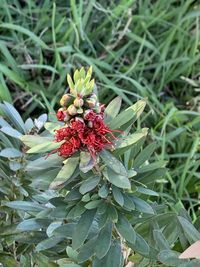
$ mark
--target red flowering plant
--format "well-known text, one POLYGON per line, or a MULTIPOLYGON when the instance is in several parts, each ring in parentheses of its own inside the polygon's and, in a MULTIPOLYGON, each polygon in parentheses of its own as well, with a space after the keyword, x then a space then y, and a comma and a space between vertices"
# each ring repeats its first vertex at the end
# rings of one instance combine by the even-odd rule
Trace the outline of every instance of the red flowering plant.
POLYGON ((79 71, 76 71, 74 77, 75 85, 68 74, 68 82, 70 85, 70 90, 69 94, 64 94, 60 101, 62 108, 59 109, 56 115, 58 120, 64 122, 64 126, 57 130, 56 129, 55 138, 56 142, 65 141, 57 150, 60 156, 67 157, 72 156, 75 152, 80 151, 88 151, 93 158, 94 161, 100 151, 107 147, 110 147, 113 143, 112 141, 115 137, 112 130, 105 124, 104 120, 105 116, 104 112, 105 110, 104 105, 101 105, 98 101, 96 94, 93 94, 94 80, 90 80, 92 72, 92 67, 88 71, 86 76, 85 71, 83 68, 79 71))
MULTIPOLYGON (((4 256, 12 262, 13 266, 20 262, 21 266, 30 266, 29 262, 41 266, 47 266, 76 267, 116 267, 131 266, 140 262, 144 266, 151 266, 158 261, 170 266, 172 260, 178 264, 186 264, 184 260, 178 258, 178 254, 172 251, 173 247, 184 247, 185 241, 194 241, 198 233, 192 225, 182 213, 178 217, 175 212, 167 213, 167 208, 155 202, 158 195, 153 189, 157 182, 166 172, 165 162, 161 161, 153 162, 151 155, 156 147, 155 142, 149 144, 143 149, 148 130, 140 127, 141 123, 137 121, 145 107, 146 101, 140 100, 120 113, 122 99, 118 96, 110 102, 107 107, 99 103, 96 90, 96 86, 92 77, 92 67, 86 72, 83 68, 76 70, 72 78, 68 75, 69 90, 62 97, 60 101, 61 106, 56 113, 52 122, 46 122, 46 115, 41 116, 33 122, 30 118, 24 123, 20 116, 8 102, 0 106, 5 118, 10 119, 11 127, 4 119, 0 119, 1 130, 0 139, 2 144, 15 145, 15 148, 3 149, 0 157, 7 157, 8 162, 0 161, 1 171, 0 176, 4 178, 0 197, 5 208, 4 215, 5 220, 11 220, 14 224, 8 233, 8 226, 2 226, 4 234, 0 238, 5 248, 4 256), (6 188, 10 183, 10 178, 14 177, 12 190, 6 188), (15 211, 15 217, 6 210, 10 208, 15 211), (13 241, 15 246, 10 247, 13 241), (169 260, 165 255, 170 255, 169 260), (11 142, 8 138, 14 138, 11 142)), ((4 257, 2 261, 6 262, 4 257)))

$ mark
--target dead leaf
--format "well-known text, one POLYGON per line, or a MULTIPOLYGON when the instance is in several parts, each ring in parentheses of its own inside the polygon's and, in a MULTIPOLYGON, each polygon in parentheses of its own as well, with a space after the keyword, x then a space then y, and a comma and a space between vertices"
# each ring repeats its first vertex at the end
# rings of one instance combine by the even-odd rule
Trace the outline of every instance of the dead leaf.
POLYGON ((181 259, 188 259, 193 258, 200 259, 200 241, 197 241, 184 251, 179 257, 181 259))

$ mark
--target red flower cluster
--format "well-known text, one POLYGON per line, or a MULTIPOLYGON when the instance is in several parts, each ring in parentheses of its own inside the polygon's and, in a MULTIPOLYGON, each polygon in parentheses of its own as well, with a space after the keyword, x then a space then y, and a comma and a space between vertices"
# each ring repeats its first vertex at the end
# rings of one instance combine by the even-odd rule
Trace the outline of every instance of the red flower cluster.
POLYGON ((96 113, 92 110, 87 110, 84 115, 83 118, 79 117, 72 118, 69 124, 56 131, 55 135, 55 139, 58 143, 64 140, 66 141, 58 148, 58 152, 60 156, 68 157, 72 155, 77 151, 81 149, 87 149, 94 158, 96 154, 106 147, 112 145, 112 141, 114 137, 113 132, 104 122, 104 115, 103 110, 100 114, 96 113))

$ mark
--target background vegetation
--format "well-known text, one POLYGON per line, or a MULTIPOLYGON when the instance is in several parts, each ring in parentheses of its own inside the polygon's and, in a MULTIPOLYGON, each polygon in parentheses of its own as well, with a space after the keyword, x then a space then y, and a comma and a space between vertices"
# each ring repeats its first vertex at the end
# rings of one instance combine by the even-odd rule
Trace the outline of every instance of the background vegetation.
POLYGON ((159 142, 155 157, 160 160, 168 160, 168 171, 164 179, 159 181, 157 185, 162 203, 168 204, 172 210, 178 211, 184 206, 200 231, 200 218, 198 209, 200 188, 199 174, 200 157, 199 150, 200 110, 199 91, 200 31, 199 27, 200 5, 198 1, 184 0, 153 1, 149 0, 75 1, 60 0, 56 1, 46 0, 40 1, 0 0, 0 99, 13 103, 25 120, 29 115, 37 117, 41 113, 47 112, 51 116, 57 107, 58 100, 66 89, 66 74, 78 67, 92 65, 98 85, 100 100, 106 104, 118 94, 122 97, 124 107, 142 98, 148 98, 148 104, 145 115, 138 124, 138 128, 142 125, 151 128, 150 138, 159 142))

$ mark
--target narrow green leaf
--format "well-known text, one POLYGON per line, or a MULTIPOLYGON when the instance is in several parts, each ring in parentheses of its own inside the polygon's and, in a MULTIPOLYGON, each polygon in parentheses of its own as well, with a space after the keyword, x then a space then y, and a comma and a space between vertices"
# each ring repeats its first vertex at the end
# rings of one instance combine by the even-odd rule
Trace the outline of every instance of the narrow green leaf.
POLYGON ((96 210, 94 209, 90 210, 88 210, 84 212, 81 216, 81 217, 78 222, 75 228, 75 230, 72 236, 72 247, 73 249, 77 249, 83 244, 87 237, 92 224, 96 213, 96 210))
POLYGON ((106 165, 107 166, 114 171, 114 172, 123 176, 127 176, 127 171, 125 167, 124 166, 121 161, 120 161, 109 152, 105 150, 103 150, 100 154, 101 158, 102 158, 106 165))
POLYGON ((177 266, 183 262, 185 261, 178 258, 180 254, 181 253, 175 252, 177 251, 167 250, 162 250, 158 255, 158 260, 167 266, 177 266))
POLYGON ((116 225, 117 229, 119 232, 127 242, 129 242, 133 244, 135 244, 136 240, 136 235, 135 231, 129 221, 121 214, 119 214, 119 216, 118 221, 116 225))
POLYGON ((133 165, 134 168, 138 168, 147 160, 148 160, 154 151, 157 145, 155 142, 153 143, 152 143, 149 145, 139 153, 139 154, 135 159, 133 165))
POLYGON ((65 161, 65 165, 63 166, 61 170, 58 174, 54 181, 50 184, 50 188, 53 189, 55 189, 64 184, 73 174, 75 170, 78 165, 79 161, 79 157, 70 157, 65 161))
POLYGON ((103 227, 99 233, 95 246, 95 248, 96 256, 100 259, 104 257, 106 255, 110 248, 112 235, 112 223, 110 222, 103 227))
POLYGON ((1 149, 0 156, 2 157, 11 158, 15 158, 23 156, 23 153, 20 151, 14 148, 6 148, 2 150, 1 149))
POLYGON ((131 196, 131 200, 134 202, 136 210, 137 210, 144 213, 150 214, 154 214, 154 210, 153 209, 147 202, 142 199, 135 196, 131 196))
POLYGON ((84 195, 86 193, 93 190, 98 184, 100 180, 100 177, 99 176, 95 176, 93 177, 88 179, 82 183, 79 189, 79 192, 84 195))
POLYGON ((40 46, 45 49, 49 49, 49 47, 43 42, 45 41, 43 41, 31 31, 30 31, 27 29, 21 26, 10 23, 1 23, 0 26, 0 28, 4 28, 10 30, 14 30, 18 32, 22 33, 30 37, 34 42, 40 46))
POLYGON ((110 126, 113 129, 117 129, 124 125, 128 122, 131 121, 131 123, 135 123, 133 122, 140 116, 144 109, 146 105, 146 101, 142 100, 137 101, 135 104, 128 108, 124 111, 122 112, 116 117, 111 121, 110 126))
POLYGON ((136 234, 136 240, 134 244, 132 243, 128 243, 128 245, 132 250, 145 256, 148 256, 150 251, 150 247, 149 246, 143 237, 137 233, 136 234))
POLYGON ((52 236, 49 238, 44 240, 37 244, 36 249, 37 252, 42 251, 47 249, 52 248, 64 239, 65 238, 61 237, 52 236))
POLYGON ((182 216, 178 216, 178 220, 180 223, 182 227, 184 234, 188 237, 190 242, 192 241, 195 242, 199 240, 200 240, 200 234, 197 230, 192 224, 193 223, 191 223, 183 217, 182 216))
POLYGON ((82 246, 79 251, 78 258, 79 259, 77 259, 79 263, 85 262, 87 260, 91 257, 92 257, 95 251, 96 239, 96 237, 95 237, 91 239, 82 246))
POLYGON ((20 139, 25 145, 31 148, 38 145, 43 144, 47 142, 53 142, 53 138, 38 136, 40 135, 22 135, 20 139))
POLYGON ((148 130, 148 128, 144 128, 135 133, 129 135, 125 137, 120 138, 120 140, 115 144, 115 148, 118 153, 118 149, 119 150, 123 151, 120 153, 123 153, 128 149, 134 144, 138 142, 140 140, 146 136, 147 136, 148 130), (126 147, 126 150, 125 149, 126 147))
POLYGON ((108 169, 103 172, 107 180, 117 187, 125 189, 131 189, 131 185, 129 180, 127 176, 124 176, 119 174, 115 172, 109 168, 106 168, 108 169))
POLYGON ((32 202, 24 201, 13 201, 9 202, 5 202, 1 204, 11 208, 19 210, 27 211, 32 212, 39 212, 45 209, 42 205, 32 202))
POLYGON ((64 141, 61 142, 49 141, 44 142, 46 143, 42 143, 34 146, 27 151, 27 153, 31 154, 32 153, 43 153, 55 150, 55 149, 59 148, 64 141))
POLYGON ((16 130, 11 127, 10 127, 4 126, 6 127, 2 127, 0 130, 1 131, 6 134, 10 136, 15 138, 20 139, 20 137, 23 135, 18 131, 16 130))
POLYGON ((122 194, 120 190, 121 189, 116 188, 118 187, 112 186, 112 190, 113 196, 116 202, 121 206, 125 205, 124 204, 124 199, 122 194))
POLYGON ((122 98, 118 96, 119 97, 114 98, 108 105, 105 110, 105 112, 106 116, 107 116, 105 120, 106 122, 107 123, 117 116, 118 112, 119 113, 121 106, 122 98))

